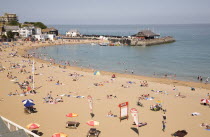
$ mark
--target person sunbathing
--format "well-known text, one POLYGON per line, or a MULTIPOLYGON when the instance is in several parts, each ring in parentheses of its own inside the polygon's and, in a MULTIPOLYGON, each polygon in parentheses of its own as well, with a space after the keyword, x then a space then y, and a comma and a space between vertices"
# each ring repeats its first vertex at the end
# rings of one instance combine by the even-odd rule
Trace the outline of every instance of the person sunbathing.
POLYGON ((12 96, 13 95, 11 91, 8 95, 8 96, 12 96))
MULTIPOLYGON (((139 122, 138 125, 138 127, 141 127, 147 125, 147 122, 139 122)), ((135 121, 133 124, 134 125, 136 125, 135 121)))
POLYGON ((201 123, 200 127, 201 125, 201 127, 205 127, 209 124, 201 123))
POLYGON ((112 78, 116 78, 115 73, 114 75, 113 73, 112 78))
POLYGON ((107 116, 110 117, 118 117, 116 115, 112 114, 111 110, 109 111, 107 116))
MULTIPOLYGON (((55 102, 63 102, 63 98, 61 97, 62 98, 55 98, 55 102)), ((58 95, 56 96, 58 97, 58 95)))

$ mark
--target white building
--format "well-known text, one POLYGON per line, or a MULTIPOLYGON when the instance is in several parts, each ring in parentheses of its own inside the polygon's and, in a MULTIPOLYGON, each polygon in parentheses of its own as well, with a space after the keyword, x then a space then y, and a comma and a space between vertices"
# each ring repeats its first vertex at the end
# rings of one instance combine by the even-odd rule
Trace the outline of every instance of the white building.
POLYGON ((22 27, 24 28, 20 28, 19 31, 19 36, 24 37, 26 38, 35 34, 35 28, 33 27, 22 27))
POLYGON ((77 30, 68 30, 70 31, 66 32, 66 36, 69 37, 74 37, 81 36, 80 32, 77 30))
POLYGON ((37 28, 36 26, 35 31, 35 35, 41 35, 42 33, 42 32, 41 28, 37 28))
POLYGON ((55 34, 42 34, 40 35, 34 35, 34 37, 40 41, 42 41, 49 40, 54 41, 56 36, 55 34))

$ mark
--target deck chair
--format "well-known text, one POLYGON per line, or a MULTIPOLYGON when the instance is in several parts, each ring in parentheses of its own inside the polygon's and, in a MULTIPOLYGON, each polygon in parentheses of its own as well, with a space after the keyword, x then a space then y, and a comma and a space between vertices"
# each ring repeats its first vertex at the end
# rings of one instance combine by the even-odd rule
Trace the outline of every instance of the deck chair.
POLYGON ((87 137, 98 137, 100 133, 100 131, 95 128, 90 128, 90 129, 87 134, 87 137))
POLYGON ((78 122, 71 121, 67 121, 66 124, 66 128, 75 129, 81 124, 78 122))
POLYGON ((137 102, 137 106, 143 107, 143 104, 139 102, 137 102))
POLYGON ((36 107, 35 109, 32 105, 31 107, 26 107, 24 108, 24 112, 29 114, 34 113, 36 113, 37 112, 36 107))

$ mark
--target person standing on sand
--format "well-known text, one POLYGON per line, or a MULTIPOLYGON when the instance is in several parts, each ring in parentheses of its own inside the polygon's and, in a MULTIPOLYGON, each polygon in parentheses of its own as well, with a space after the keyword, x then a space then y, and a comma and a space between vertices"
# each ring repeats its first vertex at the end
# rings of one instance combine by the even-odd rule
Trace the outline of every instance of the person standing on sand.
POLYGON ((210 77, 208 77, 205 82, 205 84, 208 84, 209 78, 210 77))
POLYGON ((163 116, 163 120, 166 121, 166 114, 165 113, 161 116, 163 116))
POLYGON ((165 132, 166 124, 166 122, 164 121, 162 121, 162 131, 165 132))

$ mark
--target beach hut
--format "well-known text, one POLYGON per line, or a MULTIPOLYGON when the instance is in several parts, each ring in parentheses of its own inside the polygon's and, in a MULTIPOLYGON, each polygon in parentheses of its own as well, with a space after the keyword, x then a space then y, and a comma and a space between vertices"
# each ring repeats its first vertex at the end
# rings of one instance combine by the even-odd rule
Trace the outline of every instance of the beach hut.
POLYGON ((95 70, 94 75, 100 75, 100 71, 96 71, 95 70))

